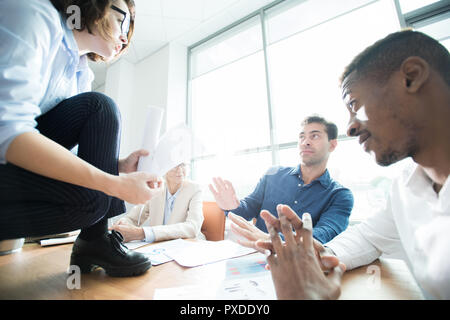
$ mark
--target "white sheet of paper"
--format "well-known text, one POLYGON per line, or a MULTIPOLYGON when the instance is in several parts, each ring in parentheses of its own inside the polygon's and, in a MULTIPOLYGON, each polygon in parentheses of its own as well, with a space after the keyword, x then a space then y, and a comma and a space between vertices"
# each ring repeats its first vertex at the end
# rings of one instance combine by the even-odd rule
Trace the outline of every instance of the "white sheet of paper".
POLYGON ((224 281, 217 292, 215 298, 221 300, 276 300, 276 293, 270 272, 263 275, 232 280, 224 281))
POLYGON ((145 171, 149 172, 152 171, 151 166, 154 156, 157 145, 159 140, 161 127, 164 111, 162 108, 154 106, 147 107, 147 111, 143 137, 142 142, 142 148, 150 152, 150 155, 146 157, 140 157, 138 164, 138 171, 145 171))
POLYGON ((239 279, 232 281, 225 281, 218 285, 204 285, 206 284, 184 286, 168 288, 159 288, 155 289, 153 299, 156 300, 276 300, 276 294, 270 273, 263 276, 251 277, 243 279, 239 279))
POLYGON ((134 250, 138 248, 146 245, 150 243, 143 241, 130 241, 123 244, 129 249, 132 250, 134 250))
POLYGON ((215 295, 217 290, 217 287, 210 285, 187 285, 189 286, 184 286, 168 288, 159 288, 155 289, 153 299, 156 300, 210 300, 215 299, 215 295))
POLYGON ((138 167, 138 171, 144 171, 155 174, 160 177, 165 175, 168 171, 183 162, 189 162, 191 158, 192 134, 190 129, 183 124, 177 126, 172 128, 165 133, 158 142, 153 152, 148 156, 140 158, 138 167))
POLYGON ((170 300, 212 300, 271 300, 276 299, 276 292, 273 283, 270 271, 265 269, 266 259, 264 255, 257 253, 251 255, 240 257, 203 266, 196 268, 207 268, 205 272, 211 274, 213 269, 217 271, 217 276, 209 281, 199 284, 168 288, 161 288, 155 289, 154 295, 153 299, 170 300))
POLYGON ((189 162, 191 158, 191 136, 192 138, 191 130, 182 123, 166 132, 161 138, 155 150, 155 156, 153 160, 153 169, 158 176, 163 176, 171 169, 183 162, 189 162))
POLYGON ((75 236, 57 238, 53 238, 41 240, 40 241, 41 246, 47 246, 61 244, 72 243, 76 241, 77 235, 73 235, 75 236))
POLYGON ((174 259, 179 265, 186 267, 193 267, 245 255, 255 252, 256 250, 244 247, 236 243, 229 240, 215 241, 190 241, 182 240, 184 243, 172 248, 167 249, 165 253, 167 255, 174 259))
POLYGON ((266 269, 267 261, 265 256, 259 252, 251 255, 244 256, 226 261, 226 273, 225 278, 218 290, 216 294, 216 299, 230 300, 239 299, 247 300, 248 299, 256 299, 260 300, 269 299, 276 299, 276 295, 270 271, 266 269))

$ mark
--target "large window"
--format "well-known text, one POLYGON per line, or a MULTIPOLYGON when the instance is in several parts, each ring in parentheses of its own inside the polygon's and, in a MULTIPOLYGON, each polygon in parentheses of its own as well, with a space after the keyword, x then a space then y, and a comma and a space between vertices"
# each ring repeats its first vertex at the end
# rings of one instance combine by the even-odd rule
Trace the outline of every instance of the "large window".
POLYGON ((271 85, 277 132, 278 142, 287 142, 295 140, 298 135, 299 121, 310 114, 317 113, 325 116, 336 123, 339 129, 339 133, 345 135, 348 118, 348 114, 344 111, 338 82, 338 78, 352 58, 373 42, 400 27, 396 14, 390 2, 384 1, 374 2, 355 8, 345 8, 350 12, 334 17, 331 13, 339 13, 338 8, 342 9, 341 2, 331 1, 307 1, 279 15, 277 8, 272 16, 270 9, 267 14, 268 37, 269 41, 268 50, 268 60, 270 65, 271 85), (303 24, 297 28, 288 27, 282 23, 288 16, 292 15, 291 10, 298 21, 307 20, 310 24, 303 24), (327 15, 320 16, 320 20, 311 19, 311 12, 320 12, 324 6, 324 2, 330 2, 331 7, 335 6, 337 10, 331 10, 328 6, 327 15), (279 30, 284 25, 285 33, 283 39, 278 39, 281 35, 279 30), (277 30, 272 36, 272 28, 277 30), (380 17, 384 18, 380 25, 380 17))
MULTIPOLYGON (((365 0, 317 0, 311 1, 288 0, 277 1, 190 48, 188 121, 196 137, 202 141, 203 149, 192 162, 192 178, 206 186, 214 176, 221 176, 232 182, 240 199, 252 191, 263 174, 272 166, 296 166, 299 162, 297 140, 300 121, 307 115, 317 113, 336 123, 339 129, 339 139, 338 146, 331 156, 328 167, 333 178, 354 191, 355 205, 352 215, 352 220, 362 220, 383 206, 392 180, 409 161, 403 161, 387 168, 380 167, 363 151, 355 139, 346 137, 347 113, 342 101, 338 81, 340 74, 355 55, 377 40, 405 26, 411 26, 435 37, 448 46, 450 32, 448 14, 441 1, 422 1, 410 4, 414 1, 384 0, 375 1, 365 0), (423 7, 432 8, 436 14, 425 14, 423 7)), ((212 195, 206 189, 205 196, 212 200, 212 195)))
POLYGON ((450 1, 414 0, 401 0, 401 9, 404 14, 404 20, 406 25, 431 36, 438 40, 448 49, 450 49, 450 1))

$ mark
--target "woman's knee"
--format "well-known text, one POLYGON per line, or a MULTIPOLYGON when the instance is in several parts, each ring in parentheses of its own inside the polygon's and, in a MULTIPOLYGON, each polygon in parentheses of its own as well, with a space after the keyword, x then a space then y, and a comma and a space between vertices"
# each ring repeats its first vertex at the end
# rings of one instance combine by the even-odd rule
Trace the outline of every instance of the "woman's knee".
POLYGON ((85 92, 79 96, 89 101, 88 106, 93 109, 91 111, 96 113, 99 119, 99 121, 103 121, 118 128, 120 127, 121 117, 120 110, 114 100, 110 97, 102 93, 98 92, 85 92))
POLYGON ((112 198, 101 192, 92 190, 86 190, 86 197, 82 201, 77 209, 77 214, 83 214, 76 219, 84 220, 83 221, 85 225, 89 225, 101 219, 106 216, 110 207, 111 201, 112 198))

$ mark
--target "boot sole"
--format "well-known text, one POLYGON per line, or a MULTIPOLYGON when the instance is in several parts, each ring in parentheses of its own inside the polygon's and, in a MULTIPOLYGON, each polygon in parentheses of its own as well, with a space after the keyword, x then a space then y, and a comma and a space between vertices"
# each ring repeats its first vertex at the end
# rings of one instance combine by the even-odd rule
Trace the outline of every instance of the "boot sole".
POLYGON ((141 262, 141 263, 129 266, 123 266, 119 267, 108 265, 108 264, 93 257, 85 256, 71 256, 70 265, 77 265, 80 269, 81 273, 85 274, 89 273, 98 267, 103 268, 108 275, 112 277, 124 277, 137 276, 142 274, 148 270, 151 266, 151 261, 149 260, 141 262))

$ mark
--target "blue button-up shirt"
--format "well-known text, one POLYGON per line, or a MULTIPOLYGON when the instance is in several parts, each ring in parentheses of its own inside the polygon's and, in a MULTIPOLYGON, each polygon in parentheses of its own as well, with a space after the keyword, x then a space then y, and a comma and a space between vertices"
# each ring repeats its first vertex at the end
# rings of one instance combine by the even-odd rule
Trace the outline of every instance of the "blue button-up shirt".
POLYGON ((279 204, 289 205, 300 217, 303 213, 307 212, 311 214, 313 225, 313 237, 322 243, 326 243, 345 230, 348 225, 349 217, 353 207, 354 199, 351 191, 332 179, 327 170, 317 179, 306 185, 305 186, 299 164, 297 167, 280 167, 272 168, 261 178, 254 191, 244 199, 240 201, 240 206, 236 209, 230 211, 243 217, 247 220, 256 219, 256 226, 265 232, 268 232, 264 221, 259 214, 261 210, 267 210, 273 215, 278 217, 276 206, 279 204))
POLYGON ((49 0, 0 0, 0 164, 6 163, 5 155, 10 144, 14 138, 23 133, 33 131, 37 131, 35 118, 50 110, 63 100, 79 93, 90 91, 93 74, 88 65, 86 56, 79 57, 78 47, 73 35, 73 31, 68 28, 65 21, 49 0))

